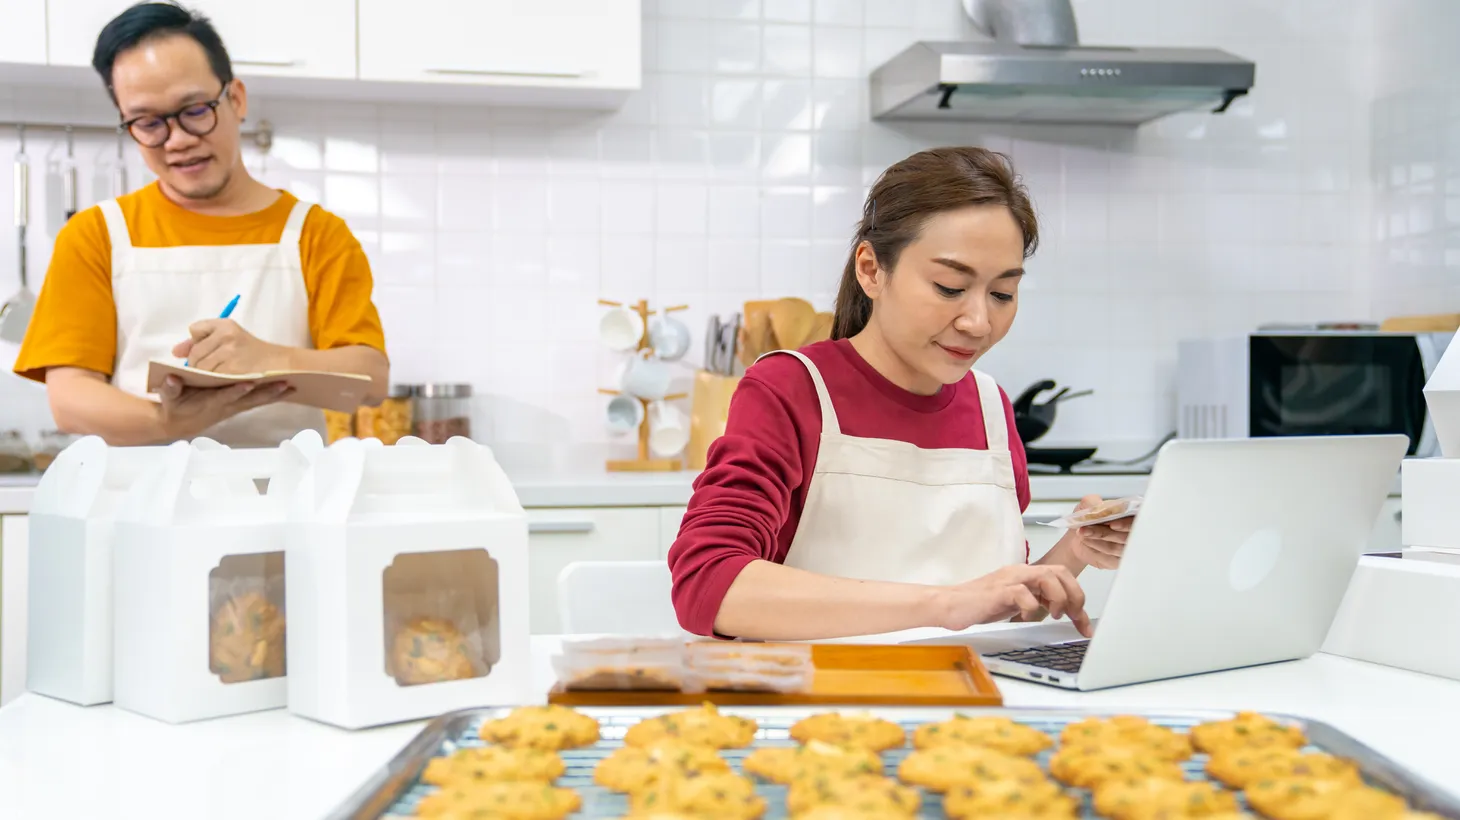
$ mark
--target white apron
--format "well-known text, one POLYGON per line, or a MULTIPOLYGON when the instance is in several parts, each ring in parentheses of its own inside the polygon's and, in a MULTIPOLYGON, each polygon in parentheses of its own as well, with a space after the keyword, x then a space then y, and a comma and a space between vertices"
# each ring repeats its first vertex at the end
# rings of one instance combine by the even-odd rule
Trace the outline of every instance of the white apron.
MULTIPOLYGON (((262 341, 293 347, 313 348, 308 304, 299 247, 304 222, 311 205, 301 201, 293 207, 278 244, 225 246, 133 247, 122 209, 114 199, 99 203, 109 232, 112 249, 112 285, 117 317, 116 361, 111 383, 129 393, 156 401, 159 397, 146 391, 146 379, 150 359, 176 362, 171 348, 189 337, 189 325, 203 319, 216 318, 234 295, 241 298, 231 318, 262 341)), ((306 428, 325 433, 323 412, 315 408, 281 402, 244 412, 205 431, 203 435, 232 447, 272 447, 306 428)))
POLYGON ((844 436, 822 376, 806 355, 792 351, 776 351, 798 357, 810 372, 819 399, 823 426, 816 465, 806 495, 804 507, 784 564, 827 575, 857 579, 947 585, 968 581, 1008 565, 1026 562, 1022 513, 1017 494, 1003 403, 994 379, 974 370, 989 449, 924 449, 903 441, 844 436))

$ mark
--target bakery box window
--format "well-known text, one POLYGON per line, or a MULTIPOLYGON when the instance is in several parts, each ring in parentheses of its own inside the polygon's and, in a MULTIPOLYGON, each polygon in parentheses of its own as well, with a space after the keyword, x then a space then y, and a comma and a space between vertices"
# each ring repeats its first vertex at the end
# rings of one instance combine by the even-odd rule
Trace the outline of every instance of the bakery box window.
POLYGON ((286 674, 285 561, 283 552, 224 556, 209 574, 209 670, 226 684, 282 677, 286 674))
POLYGON ((465 549, 449 551, 399 554, 383 572, 383 582, 385 672, 401 687, 485 677, 501 657, 498 590, 498 565, 485 549, 465 549))

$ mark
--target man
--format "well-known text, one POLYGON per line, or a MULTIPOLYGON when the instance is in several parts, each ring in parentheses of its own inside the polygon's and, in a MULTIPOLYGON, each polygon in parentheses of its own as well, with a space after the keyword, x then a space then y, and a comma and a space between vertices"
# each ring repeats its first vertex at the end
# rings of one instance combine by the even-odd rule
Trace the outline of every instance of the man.
POLYGON ((129 8, 101 30, 92 62, 157 182, 78 214, 62 229, 14 371, 45 384, 55 422, 61 431, 99 435, 114 446, 163 443, 205 435, 232 446, 273 446, 303 429, 324 430, 323 411, 287 402, 289 387, 279 382, 206 389, 190 389, 171 377, 157 396, 147 394, 146 376, 150 359, 185 359, 194 367, 230 374, 295 369, 365 374, 373 379, 367 401, 376 404, 385 394, 390 373, 379 316, 372 302, 372 271, 360 245, 339 217, 253 179, 243 166, 239 137, 248 102, 244 84, 234 77, 225 44, 206 18, 168 3, 144 3, 129 8), (229 319, 216 318, 235 295, 240 297, 229 319))

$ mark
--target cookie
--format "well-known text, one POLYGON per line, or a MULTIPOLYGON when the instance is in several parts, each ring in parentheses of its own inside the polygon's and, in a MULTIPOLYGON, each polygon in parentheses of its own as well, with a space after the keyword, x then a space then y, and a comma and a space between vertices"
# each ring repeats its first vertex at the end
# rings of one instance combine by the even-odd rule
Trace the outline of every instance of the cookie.
POLYGON ((774 783, 787 784, 811 777, 841 777, 882 775, 884 768, 883 762, 877 754, 869 749, 831 745, 814 739, 803 746, 787 747, 760 747, 745 757, 742 767, 745 772, 774 783))
POLYGON ((1406 803, 1402 798, 1370 787, 1353 783, 1350 779, 1274 778, 1255 781, 1242 791, 1249 805, 1265 817, 1275 820, 1326 820, 1341 808, 1348 810, 1362 810, 1359 816, 1374 818, 1386 817, 1406 810, 1406 803))
POLYGON ((422 798, 416 808, 416 816, 441 820, 491 818, 503 820, 558 820, 578 810, 582 804, 581 798, 574 790, 557 788, 545 783, 524 781, 473 783, 469 786, 452 786, 441 789, 422 798))
POLYGON ((649 815, 656 812, 679 812, 696 816, 722 818, 726 820, 750 820, 762 816, 768 807, 765 800, 756 794, 753 782, 747 778, 729 772, 701 774, 697 776, 669 776, 655 779, 630 794, 630 812, 638 816, 649 815))
POLYGON ((827 777, 806 778, 790 784, 785 804, 792 815, 798 817, 814 808, 834 806, 862 811, 897 812, 904 817, 915 817, 921 805, 921 798, 917 790, 900 784, 890 778, 878 776, 848 777, 827 777))
POLYGON ((224 684, 279 677, 285 675, 286 640, 284 615, 262 593, 248 592, 224 600, 213 615, 210 631, 210 669, 224 684))
POLYGON ((599 740, 600 734, 598 720, 567 707, 556 705, 518 707, 505 717, 484 723, 479 735, 487 741, 509 746, 521 746, 538 749, 557 750, 591 746, 599 740))
POLYGON ((655 745, 643 747, 625 746, 617 749, 595 767, 594 774, 595 782, 614 791, 631 792, 641 788, 659 777, 681 775, 693 775, 731 771, 730 765, 712 747, 670 741, 666 741, 655 745))
POLYGON ((525 747, 487 746, 460 749, 451 755, 430 759, 420 779, 425 783, 435 785, 465 784, 483 781, 532 781, 551 782, 564 773, 566 765, 555 752, 525 747))
POLYGON ((1311 777, 1319 779, 1349 779, 1356 783, 1361 782, 1360 772, 1353 762, 1324 753, 1305 753, 1286 746, 1261 748, 1234 747, 1220 751, 1209 758, 1205 766, 1206 774, 1230 788, 1241 789, 1258 780, 1297 777, 1311 777))
POLYGON ((679 691, 682 687, 684 679, 679 669, 661 665, 646 666, 623 665, 603 665, 574 670, 561 680, 566 690, 622 690, 679 691))
POLYGON ((394 635, 389 662, 392 675, 400 685, 406 686, 472 678, 476 676, 466 638, 449 619, 430 617, 415 617, 401 625, 394 635))
POLYGON ((834 745, 862 748, 875 752, 880 752, 904 746, 906 741, 905 731, 898 724, 866 713, 821 713, 798 721, 790 727, 790 737, 803 744, 815 740, 834 745))
POLYGON ((1283 747, 1299 749, 1307 745, 1307 739, 1300 728, 1281 724, 1255 712, 1240 712, 1234 717, 1226 720, 1203 723, 1191 728, 1190 735, 1194 746, 1199 750, 1210 754, 1234 746, 1265 748, 1270 747, 1283 747))
POLYGON ((1114 820, 1163 820, 1182 817, 1205 817, 1213 814, 1236 812, 1239 808, 1235 795, 1208 782, 1182 782, 1157 778, 1131 780, 1115 779, 1105 781, 1095 789, 1093 802, 1097 812, 1114 820))
POLYGON ((1381 817, 1385 820, 1446 820, 1442 815, 1423 811, 1405 810, 1394 813, 1389 810, 1390 803, 1385 801, 1383 806, 1376 809, 1372 802, 1375 798, 1363 797, 1338 807, 1328 816, 1328 820, 1372 820, 1376 817, 1381 817))
POLYGON ((953 744, 966 744, 980 746, 1015 755, 1032 756, 1054 745, 1054 741, 1045 733, 1009 718, 992 716, 976 717, 957 715, 952 720, 921 725, 914 731, 913 744, 918 750, 953 744))
POLYGON ((629 728, 624 737, 624 744, 634 746, 651 746, 669 739, 716 748, 740 748, 750 745, 759 727, 755 721, 737 716, 721 714, 713 704, 707 702, 697 709, 683 710, 644 720, 629 728))
POLYGON ((1139 746, 1105 746, 1093 744, 1063 746, 1051 756, 1049 763, 1050 774, 1062 783, 1080 788, 1093 789, 1103 782, 1114 779, 1157 778, 1180 781, 1185 779, 1181 766, 1173 761, 1162 759, 1150 750, 1139 746))
POLYGON ((1119 715, 1109 718, 1089 718, 1067 725, 1061 734, 1061 744, 1073 745, 1088 743, 1100 745, 1136 745, 1149 749, 1159 758, 1180 762, 1189 759, 1193 753, 1189 736, 1152 723, 1144 718, 1126 715, 1119 715))
POLYGON ((897 770, 899 779, 905 783, 922 787, 935 792, 943 792, 960 785, 997 780, 1011 780, 1023 782, 1039 782, 1047 779, 1038 764, 1028 758, 1009 755, 995 750, 977 746, 952 745, 914 751, 903 760, 897 770))
POLYGON ((1016 817, 1040 820, 1073 820, 1079 816, 1079 803, 1056 784, 1046 779, 1034 780, 998 779, 979 782, 961 784, 947 791, 943 801, 945 813, 955 820, 962 818, 1016 817))
POLYGON ((908 815, 898 810, 863 810, 833 805, 816 806, 808 811, 795 816, 795 820, 904 820, 908 815))

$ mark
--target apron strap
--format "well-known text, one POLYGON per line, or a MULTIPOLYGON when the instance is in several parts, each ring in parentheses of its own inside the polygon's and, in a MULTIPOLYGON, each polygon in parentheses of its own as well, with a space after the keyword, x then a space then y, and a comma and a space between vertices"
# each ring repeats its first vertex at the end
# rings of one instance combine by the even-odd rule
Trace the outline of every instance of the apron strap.
POLYGON ((974 374, 986 432, 987 448, 990 452, 1009 451, 1009 443, 1007 421, 1000 391, 996 381, 988 374, 975 370, 974 374))
POLYGON ((825 384, 820 372, 808 357, 798 351, 790 350, 779 350, 766 353, 757 358, 757 362, 769 356, 780 354, 790 355, 800 360, 809 372, 818 396, 823 424, 823 434, 834 434, 839 435, 841 432, 838 419, 825 384))
POLYGON ((124 215, 116 199, 103 200, 98 204, 103 216, 108 231, 113 255, 126 254, 132 247, 129 231, 124 215))
POLYGON ((301 201, 296 202, 291 211, 281 235, 279 244, 297 247, 301 239, 304 225, 307 216, 314 204, 301 201))

